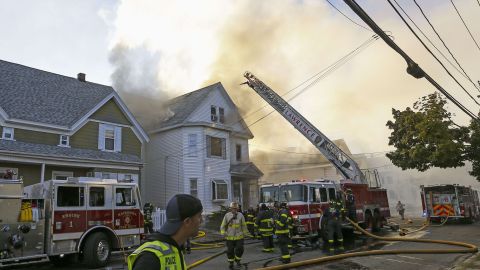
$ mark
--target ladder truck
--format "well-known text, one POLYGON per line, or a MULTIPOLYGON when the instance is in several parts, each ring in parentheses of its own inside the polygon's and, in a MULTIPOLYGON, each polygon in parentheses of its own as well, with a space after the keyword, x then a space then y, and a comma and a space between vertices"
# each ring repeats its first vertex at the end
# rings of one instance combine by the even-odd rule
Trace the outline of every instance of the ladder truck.
MULTIPOLYGON (((244 82, 278 112, 316 147, 341 174, 345 179, 340 181, 339 193, 345 203, 346 190, 351 190, 355 198, 353 205, 346 205, 346 209, 354 215, 348 215, 357 221, 362 227, 377 230, 386 222, 386 218, 390 217, 387 193, 386 189, 378 188, 378 180, 376 187, 370 187, 366 178, 356 162, 336 145, 325 135, 306 119, 278 94, 254 75, 247 71, 243 76, 248 80, 244 82)), ((312 235, 317 234, 325 236, 325 220, 321 218, 325 207, 311 207, 316 201, 316 190, 311 188, 307 190, 308 197, 303 200, 308 205, 300 207, 306 209, 296 209, 295 205, 289 205, 294 219, 301 225, 301 232, 312 235), (298 211, 302 215, 295 215, 298 211)), ((280 194, 281 197, 281 191, 274 194, 280 194)), ((260 194, 263 192, 261 187, 260 194)))

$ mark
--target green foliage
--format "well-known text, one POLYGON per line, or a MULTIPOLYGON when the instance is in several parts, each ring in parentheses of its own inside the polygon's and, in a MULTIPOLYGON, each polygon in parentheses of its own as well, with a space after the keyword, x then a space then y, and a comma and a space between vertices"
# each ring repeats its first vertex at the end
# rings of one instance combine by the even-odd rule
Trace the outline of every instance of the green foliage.
POLYGON ((478 121, 472 120, 469 127, 471 131, 471 135, 469 139, 469 141, 470 145, 468 149, 467 154, 468 159, 472 162, 472 171, 469 172, 471 175, 476 177, 476 179, 480 181, 480 124, 478 121))
MULTIPOLYGON (((387 154, 387 157, 391 160, 393 164, 403 169, 417 169, 420 171, 424 171, 432 167, 438 167, 443 168, 463 166, 466 159, 468 150, 466 142, 469 140, 469 128, 457 126, 451 119, 451 114, 445 108, 446 100, 442 98, 439 94, 433 93, 420 99, 419 101, 415 102, 412 109, 408 107, 403 111, 392 109, 394 121, 388 121, 386 126, 393 131, 389 137, 389 144, 394 146, 396 150, 387 154)), ((476 165, 480 167, 480 163, 476 165)))

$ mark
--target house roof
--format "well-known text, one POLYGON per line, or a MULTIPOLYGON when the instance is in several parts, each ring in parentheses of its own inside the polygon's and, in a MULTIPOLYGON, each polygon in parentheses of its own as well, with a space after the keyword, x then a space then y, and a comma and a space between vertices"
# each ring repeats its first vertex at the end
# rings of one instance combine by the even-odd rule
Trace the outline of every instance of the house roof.
POLYGON ((108 152, 95 150, 72 148, 57 146, 31 143, 9 140, 0 140, 0 152, 27 154, 32 156, 36 155, 72 159, 84 159, 98 161, 118 162, 127 163, 142 163, 139 157, 135 155, 125 154, 114 152, 108 152))
MULTIPOLYGON (((239 116, 239 120, 232 125, 239 123, 243 126, 244 132, 248 137, 253 138, 253 135, 241 117, 234 102, 232 100, 221 83, 216 83, 180 96, 172 99, 166 103, 172 116, 161 123, 159 129, 154 129, 152 133, 181 126, 189 126, 197 124, 206 125, 210 125, 213 123, 199 122, 188 122, 188 118, 212 92, 218 90, 228 103, 230 103, 232 108, 239 116)), ((227 124, 227 125, 222 127, 228 130, 232 126, 227 124)), ((215 125, 218 129, 221 126, 215 125)))
POLYGON ((36 69, 18 64, 0 60, 0 97, 1 95, 0 106, 9 119, 13 119, 59 126, 70 127, 94 108, 99 103, 115 91, 112 87, 89 82, 83 82, 73 78, 36 69))
POLYGON ((247 162, 249 163, 243 163, 235 164, 231 165, 230 172, 233 176, 248 177, 252 177, 259 178, 264 175, 263 174, 261 170, 253 163, 251 162, 247 162))

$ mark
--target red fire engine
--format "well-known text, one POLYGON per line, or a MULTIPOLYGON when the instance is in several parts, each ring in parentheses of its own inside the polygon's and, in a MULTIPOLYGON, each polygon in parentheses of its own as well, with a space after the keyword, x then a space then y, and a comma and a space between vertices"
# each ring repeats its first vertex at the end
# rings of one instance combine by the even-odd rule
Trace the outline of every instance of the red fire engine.
MULTIPOLYGON (((340 173, 344 176, 345 180, 341 180, 339 184, 329 180, 311 181, 303 183, 285 183, 261 187, 261 202, 269 202, 268 194, 276 194, 275 199, 289 202, 290 206, 303 226, 299 226, 299 231, 314 234, 318 231, 325 231, 321 222, 322 214, 327 206, 327 202, 337 196, 344 197, 347 188, 352 191, 355 203, 347 207, 356 212, 352 215, 361 225, 375 229, 382 225, 382 221, 390 215, 387 195, 387 191, 378 187, 378 181, 374 181, 377 185, 370 187, 366 178, 356 162, 345 153, 274 91, 249 71, 243 75, 247 80, 246 84, 254 90, 315 146, 340 173), (290 193, 297 195, 289 198, 290 193)), ((374 172, 373 177, 379 176, 374 172)))
POLYGON ((77 254, 88 266, 93 268, 106 265, 110 257, 112 251, 133 246, 140 244, 140 238, 143 233, 143 215, 141 209, 140 193, 137 184, 133 183, 119 182, 113 179, 103 179, 82 177, 65 180, 51 180, 29 186, 22 189, 22 182, 15 180, 0 180, 0 223, 0 266, 25 264, 34 261, 44 261, 49 260, 55 263, 62 263, 77 254))
POLYGON ((422 207, 427 216, 433 221, 439 221, 445 218, 456 220, 461 220, 469 223, 479 218, 480 215, 479 210, 479 200, 477 191, 469 187, 461 186, 457 184, 447 184, 445 185, 437 185, 421 186, 422 207))

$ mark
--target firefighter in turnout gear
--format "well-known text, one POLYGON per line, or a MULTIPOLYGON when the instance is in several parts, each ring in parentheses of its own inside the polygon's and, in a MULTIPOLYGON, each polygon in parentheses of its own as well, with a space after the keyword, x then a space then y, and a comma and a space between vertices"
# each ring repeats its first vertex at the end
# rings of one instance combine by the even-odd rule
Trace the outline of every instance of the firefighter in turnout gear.
POLYGON ((278 239, 279 246, 281 253, 281 261, 284 263, 290 263, 291 257, 289 253, 288 245, 290 241, 289 232, 290 234, 289 225, 289 212, 287 209, 287 205, 284 201, 280 205, 280 209, 278 210, 277 217, 275 221, 275 233, 278 239))
POLYGON ((227 248, 227 256, 229 264, 229 268, 233 269, 235 261, 238 266, 241 266, 241 258, 243 254, 244 250, 244 237, 248 235, 248 231, 244 216, 239 211, 238 213, 239 208, 238 203, 232 202, 230 205, 230 211, 224 217, 220 227, 220 231, 221 235, 225 235, 227 248))
POLYGON ((258 226, 259 233, 261 234, 263 241, 263 252, 272 252, 274 251, 273 246, 273 213, 265 204, 261 204, 260 210, 257 217, 256 223, 258 226))
POLYGON ((351 189, 349 187, 346 191, 345 196, 345 205, 346 203, 347 214, 348 218, 356 222, 356 213, 355 202, 355 198, 351 189))
POLYGON ((333 248, 335 234, 336 234, 338 243, 340 244, 340 247, 343 247, 343 236, 341 228, 341 218, 344 211, 343 204, 340 199, 332 199, 329 206, 327 216, 328 220, 327 221, 328 239, 329 247, 330 251, 333 251, 334 247, 333 248))
POLYGON ((293 248, 292 241, 292 236, 294 235, 293 228, 293 218, 289 208, 287 204, 285 202, 286 211, 287 209, 288 218, 288 222, 287 220, 289 232, 288 244, 288 248, 293 248))
POLYGON ((155 270, 180 269, 185 270, 187 269, 181 249, 181 246, 186 242, 188 238, 198 235, 199 229, 202 222, 202 215, 203 207, 200 200, 188 194, 175 194, 169 201, 166 208, 166 212, 167 222, 163 225, 158 233, 154 233, 148 236, 148 241, 136 249, 132 254, 128 256, 128 270, 155 270))
POLYGON ((245 221, 249 232, 252 237, 255 238, 255 220, 256 216, 253 207, 249 207, 246 213, 245 217, 245 221))
POLYGON ((152 214, 154 210, 155 207, 150 203, 145 203, 144 208, 143 206, 144 220, 144 233, 147 234, 153 233, 153 227, 152 214))

